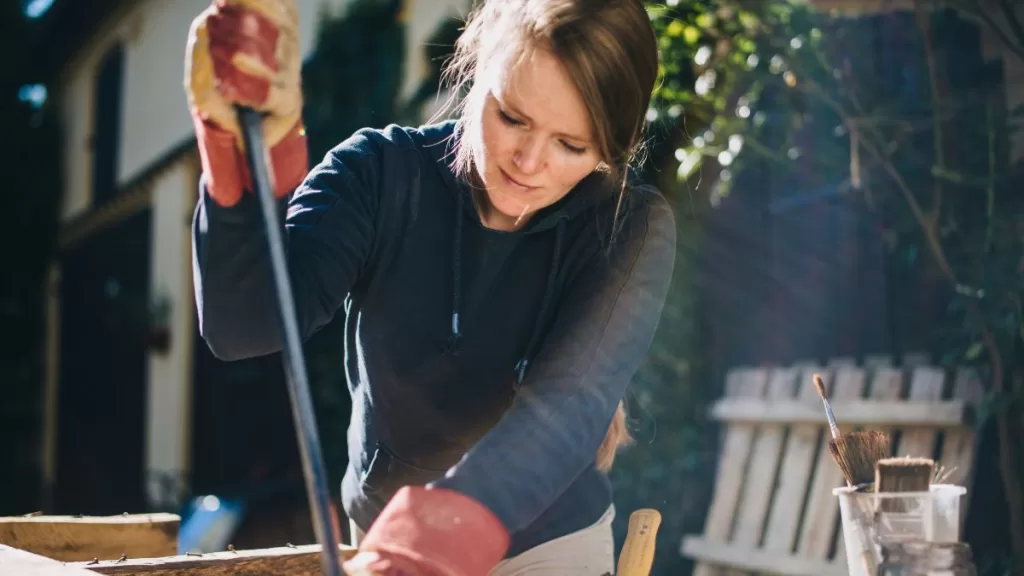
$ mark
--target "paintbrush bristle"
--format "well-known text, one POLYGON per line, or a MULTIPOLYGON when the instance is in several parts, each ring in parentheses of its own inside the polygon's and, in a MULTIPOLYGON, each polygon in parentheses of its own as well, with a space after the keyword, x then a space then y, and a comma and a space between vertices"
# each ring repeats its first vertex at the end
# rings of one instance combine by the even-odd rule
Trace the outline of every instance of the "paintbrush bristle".
POLYGON ((891 439, 888 433, 874 430, 865 430, 851 433, 829 440, 828 448, 834 460, 842 472, 847 482, 851 486, 871 483, 875 478, 876 463, 880 460, 887 458, 891 455, 891 439))
POLYGON ((876 463, 875 482, 875 492, 915 492, 928 491, 935 474, 935 461, 927 458, 903 457, 882 458, 876 463))
MULTIPOLYGON (((880 459, 876 464, 875 481, 875 493, 896 493, 927 492, 935 474, 935 462, 928 458, 895 457, 880 459)), ((879 509, 884 512, 906 512, 915 508, 914 504, 903 499, 883 497, 879 503, 879 509)))
POLYGON ((821 399, 827 401, 827 395, 825 385, 823 380, 820 374, 813 374, 813 383, 818 394, 821 399))

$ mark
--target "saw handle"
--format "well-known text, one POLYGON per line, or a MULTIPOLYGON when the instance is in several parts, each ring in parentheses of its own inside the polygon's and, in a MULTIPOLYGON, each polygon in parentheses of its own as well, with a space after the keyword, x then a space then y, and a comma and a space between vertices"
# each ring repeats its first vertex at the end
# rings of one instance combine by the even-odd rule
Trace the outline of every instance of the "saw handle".
POLYGON ((661 514, 655 509, 646 508, 634 511, 629 519, 625 541, 621 550, 617 566, 617 576, 648 576, 652 568, 655 553, 657 533, 661 523, 661 514))

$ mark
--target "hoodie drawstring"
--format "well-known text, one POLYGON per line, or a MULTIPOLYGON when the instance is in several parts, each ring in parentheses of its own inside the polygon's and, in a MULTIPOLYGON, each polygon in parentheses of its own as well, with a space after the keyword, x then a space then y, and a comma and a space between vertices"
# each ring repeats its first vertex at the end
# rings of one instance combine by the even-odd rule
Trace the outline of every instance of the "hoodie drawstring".
POLYGON ((453 249, 453 306, 451 318, 451 335, 445 352, 453 354, 456 352, 461 336, 459 317, 461 305, 461 260, 462 228, 464 216, 462 213, 464 193, 457 193, 457 200, 453 249))
POLYGON ((533 329, 525 354, 515 365, 516 379, 516 389, 522 385, 528 365, 536 351, 535 349, 539 344, 541 333, 541 327, 554 297, 554 292, 560 259, 566 220, 566 218, 559 218, 556 230, 555 242, 550 270, 540 310, 533 329))
MULTIPOLYGON (((517 361, 513 368, 515 374, 517 390, 522 384, 530 361, 535 353, 541 337, 541 328, 555 295, 555 288, 567 218, 562 215, 557 222, 553 255, 539 314, 535 321, 532 333, 524 356, 517 361)), ((455 228, 453 246, 453 307, 451 317, 451 333, 445 353, 455 354, 461 337, 460 321, 461 295, 461 254, 464 193, 457 194, 455 228)))

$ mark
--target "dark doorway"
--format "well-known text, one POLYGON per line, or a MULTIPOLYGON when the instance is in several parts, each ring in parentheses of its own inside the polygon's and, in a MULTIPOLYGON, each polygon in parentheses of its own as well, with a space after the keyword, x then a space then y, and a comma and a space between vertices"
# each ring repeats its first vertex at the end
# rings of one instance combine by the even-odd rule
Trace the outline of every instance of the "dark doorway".
POLYGON ((144 486, 145 390, 147 378, 145 336, 149 282, 151 211, 146 209, 96 233, 62 257, 63 275, 61 287, 60 374, 57 466, 53 513, 112 514, 145 510, 144 486))

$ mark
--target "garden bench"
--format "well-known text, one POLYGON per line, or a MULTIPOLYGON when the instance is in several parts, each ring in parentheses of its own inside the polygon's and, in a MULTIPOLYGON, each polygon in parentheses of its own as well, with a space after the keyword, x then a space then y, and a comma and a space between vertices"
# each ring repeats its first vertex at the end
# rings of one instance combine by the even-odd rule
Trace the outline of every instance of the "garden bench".
MULTIPOLYGON (((735 368, 727 374, 725 396, 712 406, 712 417, 724 425, 714 491, 702 535, 685 535, 680 553, 695 560, 694 576, 740 575, 766 573, 793 576, 846 576, 847 568, 839 525, 838 503, 831 490, 846 484, 825 443, 830 436, 822 405, 813 385, 812 375, 819 372, 825 381, 841 432, 868 427, 893 431, 895 454, 934 457, 949 475, 945 481, 970 488, 976 439, 971 426, 974 410, 982 396, 980 380, 967 368, 951 374, 941 368, 905 359, 903 367, 894 367, 884 358, 872 358, 858 366, 849 360, 833 360, 826 368, 804 363, 778 368, 735 368)), ((966 497, 961 506, 962 517, 968 505, 966 497)))

